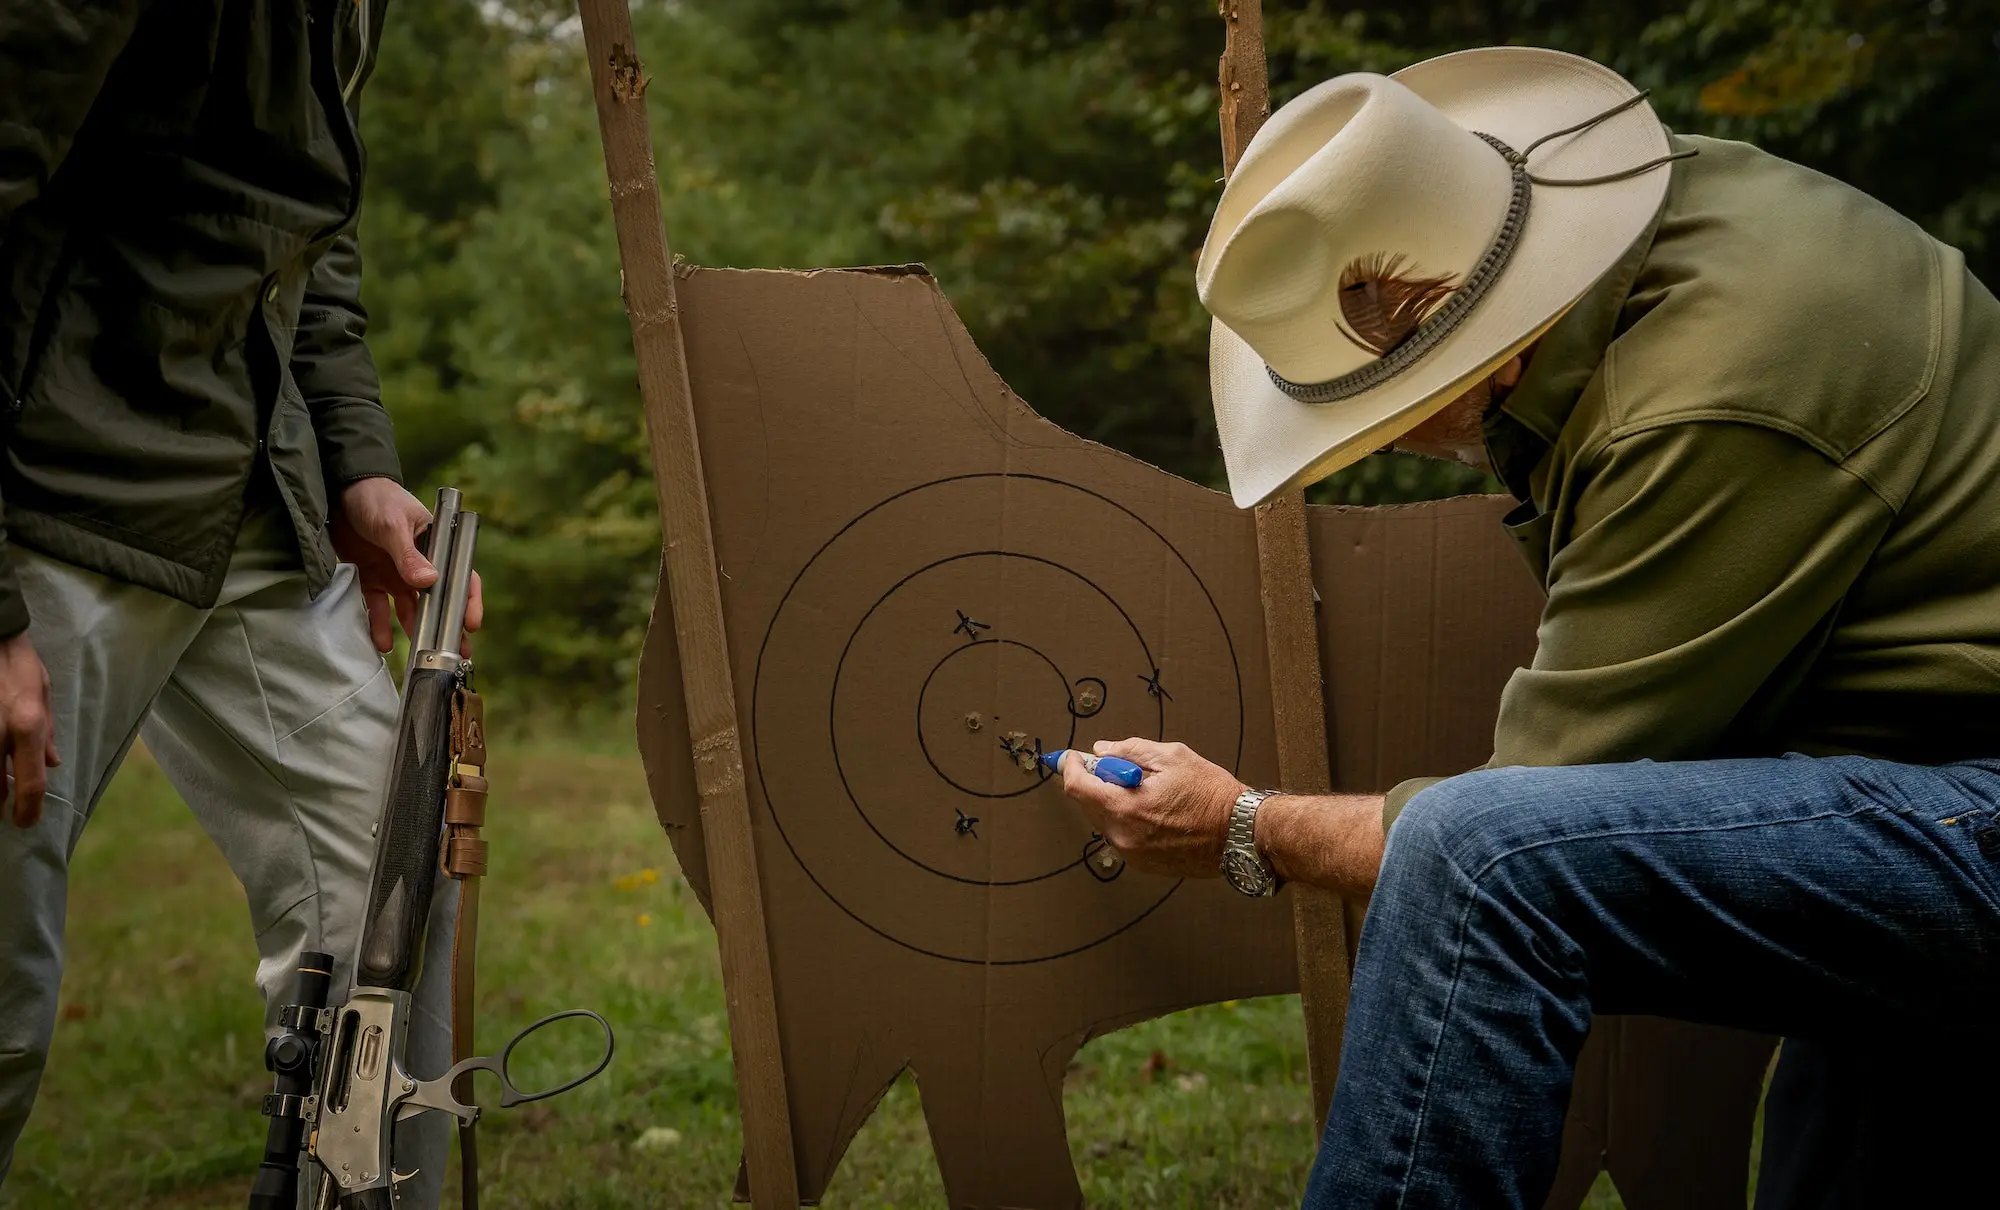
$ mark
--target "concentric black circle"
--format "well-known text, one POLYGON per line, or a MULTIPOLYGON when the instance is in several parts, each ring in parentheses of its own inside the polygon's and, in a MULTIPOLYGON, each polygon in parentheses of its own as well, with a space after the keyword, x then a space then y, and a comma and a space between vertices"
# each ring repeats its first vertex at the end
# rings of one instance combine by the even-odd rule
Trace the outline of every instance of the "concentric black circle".
MULTIPOLYGON (((947 785, 974 798, 1012 799, 1039 790, 1046 776, 1039 773, 1023 779, 1017 788, 999 792, 976 789, 961 783, 943 770, 923 735, 922 713, 927 694, 939 670, 969 652, 990 652, 997 648, 1027 651, 1052 671, 1069 725, 1061 741, 1048 749, 1074 747, 1076 735, 1074 703, 1068 679, 1052 659, 1028 643, 1005 637, 985 639, 974 637, 949 649, 925 677, 916 701, 918 742, 928 764, 947 785)), ((1072 579, 1080 589, 1095 593, 1119 616, 1144 655, 1147 666, 1155 666, 1150 647, 1132 618, 1107 594, 1076 570, 1047 557, 1008 551, 977 551, 947 556, 910 572, 884 592, 858 621, 843 647, 834 675, 834 699, 839 696, 841 678, 856 639, 878 611, 897 594, 942 567, 977 559, 1016 559, 1050 568, 1072 579)), ((841 786, 849 801, 874 834, 897 855, 932 874, 955 881, 984 886, 1016 886, 1048 879, 1075 867, 1084 859, 1080 851, 1030 873, 1012 877, 966 877, 942 868, 910 853, 889 836, 864 804, 843 755, 837 712, 829 711, 829 729, 841 786)), ((1159 703, 1150 738, 1160 739, 1165 721, 1163 700, 1159 703)))
MULTIPOLYGON (((984 654, 995 646, 1022 651, 1045 665, 1052 672, 1065 695, 1069 693, 1069 683, 1052 659, 1029 644, 1008 637, 982 641, 976 640, 950 649, 927 674, 919 693, 916 707, 918 740, 927 761, 940 778, 963 793, 979 798, 1004 799, 1034 792, 1039 786, 1041 778, 1024 782, 1018 788, 1003 792, 982 790, 964 784, 940 764, 924 734, 924 707, 939 673, 966 654, 984 654)), ((1075 743, 1075 718, 1073 710, 1071 725, 1062 745, 1065 749, 1075 743)))
POLYGON ((861 513, 824 542, 796 573, 775 608, 761 640, 751 690, 750 747, 757 788, 782 840, 809 878, 848 916, 895 944, 948 961, 1003 965, 1048 961, 1087 949, 1135 925, 1174 892, 1178 882, 1130 871, 1107 881, 1082 859, 1092 836, 1080 814, 1022 751, 1033 743, 1050 750, 1131 734, 1186 740, 1234 765, 1242 753, 1243 691, 1232 641, 1212 595, 1172 542, 1127 507, 1089 489, 1042 476, 989 474, 943 478, 890 496, 861 513), (1036 540, 1064 525, 1103 543, 1096 551, 1036 540))

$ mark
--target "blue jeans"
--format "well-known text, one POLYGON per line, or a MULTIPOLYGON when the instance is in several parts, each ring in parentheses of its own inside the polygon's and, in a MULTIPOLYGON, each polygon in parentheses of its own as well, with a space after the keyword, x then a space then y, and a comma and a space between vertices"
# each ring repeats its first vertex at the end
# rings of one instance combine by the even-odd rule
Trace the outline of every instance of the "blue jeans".
POLYGON ((1394 826, 1360 943, 1339 1085, 1305 1199, 1307 1210, 1361 1207, 1539 1210, 1554 1177, 1574 1064, 1594 1012, 1667 1016, 1807 1039, 1961 1037, 1983 1051, 2000 984, 2000 760, 1928 768, 1854 757, 1792 758, 1480 770, 1417 794, 1394 826))

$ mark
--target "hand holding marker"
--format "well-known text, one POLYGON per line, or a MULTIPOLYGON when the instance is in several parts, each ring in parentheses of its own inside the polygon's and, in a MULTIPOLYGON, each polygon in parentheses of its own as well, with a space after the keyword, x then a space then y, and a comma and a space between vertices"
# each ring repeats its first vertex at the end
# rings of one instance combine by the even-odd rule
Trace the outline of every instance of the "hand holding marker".
POLYGON ((1081 751, 1057 750, 1043 754, 1042 763, 1052 771, 1060 775, 1063 758, 1073 752, 1083 762, 1085 771, 1108 783, 1130 789, 1139 787, 1144 776, 1144 770, 1133 762, 1114 756, 1097 757, 1081 751))

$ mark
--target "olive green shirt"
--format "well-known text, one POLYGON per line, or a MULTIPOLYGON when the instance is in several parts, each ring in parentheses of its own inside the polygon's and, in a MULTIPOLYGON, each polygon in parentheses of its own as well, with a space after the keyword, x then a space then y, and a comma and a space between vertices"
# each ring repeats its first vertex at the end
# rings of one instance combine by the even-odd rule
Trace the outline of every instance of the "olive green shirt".
MULTIPOLYGON (((2000 754, 2000 304, 1964 267, 1962 256, 1887 207, 1842 183, 1737 142, 1676 137, 1699 155, 1678 162, 1656 226, 1541 339, 1518 386, 1486 421, 1494 468, 1523 503, 1507 524, 1547 591, 1533 666, 1515 672, 1502 695, 1491 767, 1781 754, 1862 754, 1923 764, 2000 754)), ((1390 791, 1386 820, 1435 779, 1419 779, 1390 791)))

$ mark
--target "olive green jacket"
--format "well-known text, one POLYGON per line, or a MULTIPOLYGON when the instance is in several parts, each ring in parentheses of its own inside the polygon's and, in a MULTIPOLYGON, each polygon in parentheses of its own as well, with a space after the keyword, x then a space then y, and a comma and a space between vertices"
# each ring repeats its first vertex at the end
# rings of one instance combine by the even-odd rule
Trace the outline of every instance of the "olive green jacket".
MULTIPOLYGON (((1538 344, 1520 384, 1487 420, 1487 447, 1497 471, 1523 503, 1508 525, 1548 592, 1535 660, 1507 683, 1496 729, 1493 765, 1552 765, 1788 753, 1862 754, 1925 764, 2000 753, 2000 304, 1965 268, 1961 255, 1880 203, 1837 181, 1735 142, 1677 137, 1700 154, 1678 163, 1657 224, 1538 344)), ((1429 779, 1397 786, 1388 805, 1393 816, 1429 779)))
POLYGON ((364 155, 342 87, 365 76, 384 0, 369 0, 371 36, 364 39, 355 0, 8 0, 0 5, 0 426, 0 638, 29 625, 6 541, 204 606, 216 600, 251 492, 283 506, 315 592, 337 564, 326 530, 331 492, 358 478, 399 475, 391 430, 365 343, 354 228, 364 155))

